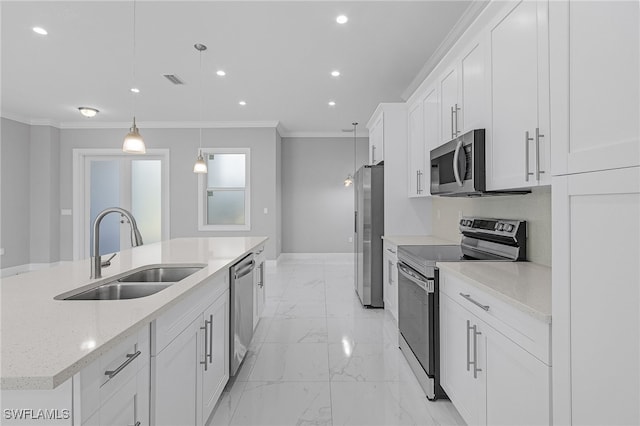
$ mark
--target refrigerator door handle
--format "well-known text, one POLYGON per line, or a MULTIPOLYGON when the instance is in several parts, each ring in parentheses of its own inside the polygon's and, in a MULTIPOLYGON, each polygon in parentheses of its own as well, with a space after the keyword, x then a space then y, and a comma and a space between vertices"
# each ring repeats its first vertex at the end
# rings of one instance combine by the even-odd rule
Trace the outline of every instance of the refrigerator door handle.
POLYGON ((354 233, 356 233, 356 235, 358 231, 357 229, 357 225, 358 213, 356 210, 354 213, 354 233))

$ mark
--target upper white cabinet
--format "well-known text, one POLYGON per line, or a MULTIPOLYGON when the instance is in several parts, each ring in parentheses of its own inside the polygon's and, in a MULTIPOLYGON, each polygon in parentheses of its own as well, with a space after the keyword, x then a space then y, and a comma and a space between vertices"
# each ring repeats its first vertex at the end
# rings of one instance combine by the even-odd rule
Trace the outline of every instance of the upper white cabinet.
POLYGON ((379 163, 384 160, 384 110, 378 109, 367 126, 369 130, 369 164, 374 165, 379 163))
POLYGON ((429 180, 426 174, 425 149, 423 118, 423 103, 419 101, 409 108, 408 113, 408 155, 409 173, 408 177, 409 197, 417 197, 424 196, 429 194, 428 183, 429 180))
POLYGON ((551 105, 552 109, 551 128, 554 137, 552 170, 554 175, 610 169, 640 165, 640 59, 640 3, 636 1, 552 1, 549 6, 550 34, 551 105))
POLYGON ((640 167, 618 169, 554 177, 552 194, 553 276, 552 298, 553 332, 553 394, 554 424, 595 425, 640 425, 640 362, 640 269, 638 265, 640 252, 640 167), (612 226, 601 226, 604 219, 612 226))
POLYGON ((486 109, 487 100, 485 78, 485 64, 484 45, 479 42, 473 42, 464 52, 444 74, 440 79, 439 89, 440 93, 440 142, 444 143, 470 130, 486 127, 486 109))
POLYGON ((550 184, 549 84, 548 25, 548 2, 540 1, 505 2, 504 10, 490 26, 487 36, 489 45, 491 116, 490 136, 487 140, 486 154, 487 168, 487 188, 491 190, 510 189, 550 184))

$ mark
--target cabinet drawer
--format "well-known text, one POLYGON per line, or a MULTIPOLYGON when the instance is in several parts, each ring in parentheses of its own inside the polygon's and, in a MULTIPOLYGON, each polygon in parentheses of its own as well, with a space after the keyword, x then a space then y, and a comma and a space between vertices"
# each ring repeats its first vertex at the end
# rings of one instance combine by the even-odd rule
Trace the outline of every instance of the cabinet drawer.
POLYGON ((390 257, 388 258, 394 262, 397 262, 397 246, 387 241, 383 241, 383 254, 390 257))
POLYGON ((550 345, 550 324, 545 323, 530 316, 474 286, 453 275, 440 272, 440 290, 456 302, 546 364, 551 366, 550 345), (490 308, 486 311, 463 297, 460 293, 467 295, 475 301, 490 308))
POLYGON ((229 288, 228 269, 217 273, 207 278, 205 283, 199 288, 192 292, 152 323, 152 333, 154 336, 152 343, 151 352, 152 356, 156 356, 174 339, 184 330, 221 294, 229 288))
POLYGON ((81 394, 81 401, 82 413, 81 417, 83 424, 100 406, 102 401, 106 401, 121 389, 127 381, 135 377, 138 371, 143 368, 148 368, 150 355, 149 344, 149 326, 145 326, 136 334, 129 337, 81 371, 79 375, 81 394), (104 372, 111 371, 111 378, 104 372))

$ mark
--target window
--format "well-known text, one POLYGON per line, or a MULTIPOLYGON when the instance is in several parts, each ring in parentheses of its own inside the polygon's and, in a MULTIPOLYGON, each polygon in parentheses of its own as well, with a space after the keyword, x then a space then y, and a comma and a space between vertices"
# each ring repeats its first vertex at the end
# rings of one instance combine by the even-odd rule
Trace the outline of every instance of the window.
POLYGON ((206 231, 226 230, 231 231, 250 229, 250 148, 211 148, 203 150, 203 155, 207 164, 208 173, 199 175, 199 230, 206 231))

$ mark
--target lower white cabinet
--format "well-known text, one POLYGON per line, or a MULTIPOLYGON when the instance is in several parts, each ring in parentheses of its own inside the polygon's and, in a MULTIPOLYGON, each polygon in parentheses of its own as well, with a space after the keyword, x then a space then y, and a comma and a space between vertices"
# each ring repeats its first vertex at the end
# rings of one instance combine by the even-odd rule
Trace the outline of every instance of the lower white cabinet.
POLYGON ((398 320, 398 296, 397 283, 398 279, 397 260, 397 246, 387 241, 385 241, 383 245, 383 300, 385 309, 388 310, 396 321, 398 320))
POLYGON ((151 356, 152 422, 156 425, 204 425, 210 416, 220 395, 229 378, 229 303, 228 274, 224 273, 214 277, 212 281, 173 308, 155 321, 155 339, 151 356), (223 293, 214 290, 225 286, 223 293))
MULTIPOLYGON (((521 318, 503 318, 510 326, 501 331, 489 324, 495 323, 496 318, 482 318, 486 313, 459 295, 464 284, 441 271, 440 318, 441 364, 441 385, 467 424, 490 425, 549 425, 551 420, 550 389, 551 367, 501 332, 528 334, 529 328, 525 325, 524 330, 518 331, 515 327, 523 323, 521 318), (441 292, 449 283, 453 284, 450 292, 441 292)), ((499 305, 492 297, 483 294, 482 304, 499 305)))

